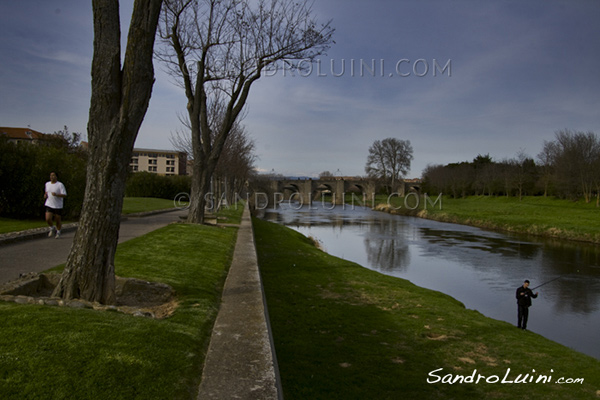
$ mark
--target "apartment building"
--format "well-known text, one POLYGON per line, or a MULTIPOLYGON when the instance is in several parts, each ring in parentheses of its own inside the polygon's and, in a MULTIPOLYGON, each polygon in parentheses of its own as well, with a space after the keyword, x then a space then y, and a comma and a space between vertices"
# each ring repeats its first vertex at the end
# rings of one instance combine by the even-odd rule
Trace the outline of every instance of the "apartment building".
POLYGON ((130 165, 131 170, 134 172, 138 172, 145 171, 162 175, 187 175, 187 170, 186 166, 187 162, 187 155, 183 152, 165 150, 147 149, 140 149, 134 148, 130 165))

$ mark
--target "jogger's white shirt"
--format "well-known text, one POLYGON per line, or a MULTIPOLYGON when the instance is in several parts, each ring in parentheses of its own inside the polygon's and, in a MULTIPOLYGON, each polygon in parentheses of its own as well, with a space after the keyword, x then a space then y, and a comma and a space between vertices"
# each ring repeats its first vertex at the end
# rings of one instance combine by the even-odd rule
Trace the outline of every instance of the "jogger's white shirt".
POLYGON ((49 180, 45 185, 45 191, 47 194, 47 198, 45 204, 45 206, 56 209, 62 209, 64 202, 64 198, 51 195, 53 192, 59 194, 67 196, 66 187, 60 182, 53 183, 49 180))

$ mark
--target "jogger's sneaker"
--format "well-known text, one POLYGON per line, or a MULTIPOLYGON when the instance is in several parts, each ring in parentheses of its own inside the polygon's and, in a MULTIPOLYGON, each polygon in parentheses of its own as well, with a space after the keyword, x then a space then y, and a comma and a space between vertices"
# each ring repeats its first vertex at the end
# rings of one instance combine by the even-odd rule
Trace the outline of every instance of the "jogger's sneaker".
POLYGON ((55 238, 58 239, 61 235, 61 231, 59 230, 57 230, 55 238))
POLYGON ((48 234, 48 237, 52 237, 56 230, 56 229, 53 225, 53 228, 52 226, 48 234))

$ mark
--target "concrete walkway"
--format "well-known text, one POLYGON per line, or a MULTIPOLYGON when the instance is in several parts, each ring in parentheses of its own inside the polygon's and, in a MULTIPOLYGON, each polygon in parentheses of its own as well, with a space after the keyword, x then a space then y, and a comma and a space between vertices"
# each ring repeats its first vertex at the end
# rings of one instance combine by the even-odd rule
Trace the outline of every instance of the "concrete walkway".
POLYGON ((220 309, 213 330, 205 364, 198 396, 198 400, 213 399, 245 399, 250 400, 283 399, 276 362, 264 299, 261 277, 260 277, 250 214, 246 205, 239 230, 232 263, 224 287, 220 309))
MULTIPOLYGON (((48 228, 44 228, 23 232, 15 239, 14 235, 8 234, 0 235, 0 284, 17 279, 21 273, 40 272, 66 262, 75 234, 76 224, 70 224, 70 226, 63 226, 63 231, 59 239, 47 238, 48 228)), ((169 210, 169 212, 147 213, 124 217, 121 223, 119 234, 119 243, 147 233, 166 225, 180 220, 180 216, 187 215, 187 210, 169 210)))

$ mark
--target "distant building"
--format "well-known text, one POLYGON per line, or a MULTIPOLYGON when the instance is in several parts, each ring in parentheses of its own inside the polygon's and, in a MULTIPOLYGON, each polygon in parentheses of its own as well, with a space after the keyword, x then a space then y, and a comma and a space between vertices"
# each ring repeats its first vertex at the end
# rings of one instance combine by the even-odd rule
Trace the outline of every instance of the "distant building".
POLYGON ((187 170, 186 166, 187 162, 187 155, 183 152, 165 150, 147 149, 134 149, 133 150, 130 166, 131 171, 136 172, 145 171, 162 175, 187 175, 187 170))
POLYGON ((0 136, 8 138, 9 142, 20 143, 20 142, 27 143, 37 144, 41 141, 45 140, 45 134, 28 128, 8 127, 0 127, 0 136))

